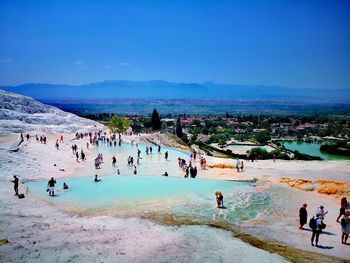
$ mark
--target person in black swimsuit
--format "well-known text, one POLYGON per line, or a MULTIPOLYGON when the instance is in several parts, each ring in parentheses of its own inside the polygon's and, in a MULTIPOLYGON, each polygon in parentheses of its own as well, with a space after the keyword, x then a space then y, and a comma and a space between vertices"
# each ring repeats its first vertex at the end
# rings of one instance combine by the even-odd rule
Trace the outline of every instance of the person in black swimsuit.
POLYGON ((13 175, 14 180, 10 181, 14 183, 14 188, 15 194, 17 197, 18 193, 18 188, 19 180, 15 174, 14 177, 13 175))

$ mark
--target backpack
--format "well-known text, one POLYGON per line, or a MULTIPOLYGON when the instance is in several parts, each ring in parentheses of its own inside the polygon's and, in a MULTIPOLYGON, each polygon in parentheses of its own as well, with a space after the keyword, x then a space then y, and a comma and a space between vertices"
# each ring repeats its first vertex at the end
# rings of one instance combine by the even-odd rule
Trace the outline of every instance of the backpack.
POLYGON ((317 226, 316 225, 316 220, 313 216, 309 221, 309 227, 313 230, 315 230, 317 226))
POLYGON ((23 199, 25 196, 25 195, 21 193, 17 195, 19 196, 18 197, 19 199, 23 199))

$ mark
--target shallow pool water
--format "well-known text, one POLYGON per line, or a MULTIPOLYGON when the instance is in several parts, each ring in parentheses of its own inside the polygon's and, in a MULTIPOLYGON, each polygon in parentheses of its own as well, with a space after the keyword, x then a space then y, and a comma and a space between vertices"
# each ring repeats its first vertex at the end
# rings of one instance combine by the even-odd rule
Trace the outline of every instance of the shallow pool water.
POLYGON ((265 151, 269 150, 265 147, 255 146, 239 145, 229 145, 228 148, 234 151, 235 150, 240 149, 238 150, 243 150, 248 151, 252 149, 253 148, 260 148, 262 150, 267 150, 265 151))
MULTIPOLYGON (((153 146, 153 154, 146 154, 146 145, 140 145, 138 146, 124 143, 120 146, 109 146, 101 143, 100 146, 92 150, 93 151, 92 156, 88 158, 86 167, 77 172, 80 175, 93 175, 93 173, 100 175, 109 175, 116 174, 118 168, 120 171, 121 175, 133 175, 134 167, 127 165, 128 156, 132 156, 139 175, 161 175, 167 172, 171 176, 183 176, 184 172, 179 168, 177 159, 179 157, 183 159, 188 163, 190 159, 190 154, 188 152, 162 147, 159 154, 157 147, 153 146), (104 158, 104 162, 101 166, 101 169, 95 169, 93 160, 97 155, 98 153, 102 153, 104 158), (137 162, 137 150, 140 149, 141 153, 140 157, 141 157, 139 165, 137 162), (115 156, 117 160, 116 167, 112 167, 112 156, 115 156), (165 159, 165 152, 168 151, 168 160, 165 159)), ((197 162, 192 164, 198 166, 197 162)))
POLYGON ((135 142, 133 145, 129 143, 122 143, 121 146, 115 145, 109 146, 108 147, 106 143, 100 143, 100 145, 96 148, 95 152, 104 152, 112 154, 125 153, 129 155, 134 157, 135 161, 136 161, 137 154, 137 150, 140 149, 141 153, 141 157, 146 158, 146 157, 151 158, 153 158, 157 160, 161 160, 165 159, 164 155, 166 151, 167 153, 168 151, 168 160, 175 160, 179 157, 188 159, 190 155, 190 153, 188 152, 170 148, 166 147, 161 147, 161 149, 159 153, 158 151, 158 147, 156 146, 152 146, 152 153, 146 154, 146 145, 138 145, 137 147, 135 142))
POLYGON ((253 219, 261 212, 268 208, 271 204, 271 198, 267 192, 256 193, 254 190, 254 184, 250 183, 219 180, 182 178, 158 176, 144 176, 140 175, 132 176, 116 176, 101 176, 102 182, 94 182, 94 177, 82 177, 68 178, 57 180, 57 188, 62 188, 63 181, 68 184, 69 190, 58 190, 54 198, 47 196, 46 189, 47 181, 35 181, 27 182, 30 193, 51 203, 63 207, 67 206, 91 212, 98 211, 101 215, 101 211, 114 211, 115 214, 131 214, 135 215, 147 212, 163 213, 195 219, 222 219, 232 222, 253 219), (217 209, 215 206, 215 191, 221 191, 224 196, 224 201, 225 209, 217 209))
POLYGON ((325 160, 350 160, 350 156, 344 156, 329 154, 320 151, 321 143, 309 143, 294 141, 286 141, 281 143, 288 149, 294 151, 298 151, 301 153, 307 154, 313 156, 318 156, 325 160))

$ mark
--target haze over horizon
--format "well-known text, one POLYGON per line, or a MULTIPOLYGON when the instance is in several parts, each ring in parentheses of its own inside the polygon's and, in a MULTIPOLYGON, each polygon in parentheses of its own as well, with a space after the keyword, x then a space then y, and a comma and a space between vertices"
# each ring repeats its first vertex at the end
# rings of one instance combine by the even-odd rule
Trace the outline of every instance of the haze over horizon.
POLYGON ((180 83, 202 83, 208 81, 239 85, 250 85, 281 86, 290 88, 319 89, 350 89, 350 1, 344 1, 233 1, 175 1, 159 2, 155 5, 153 1, 83 1, 9 1, 5 0, 0 2, 0 86, 17 85, 28 83, 45 83, 77 85, 108 80, 129 80, 134 81, 161 80, 180 83))
MULTIPOLYGON (((151 79, 147 80, 143 79, 138 80, 122 79, 106 79, 106 80, 77 83, 72 84, 68 83, 42 82, 30 82, 22 83, 14 85, 3 85, 0 82, 0 89, 5 87, 5 89, 12 87, 20 87, 33 84, 36 85, 63 85, 75 87, 89 85, 99 84, 103 83, 124 82, 160 82, 178 84, 196 84, 203 85, 208 84, 221 85, 249 87, 256 87, 256 86, 268 88, 271 87, 278 87, 298 90, 306 89, 299 87, 290 87, 271 84, 272 85, 267 85, 255 83, 249 84, 243 84, 218 82, 210 80, 200 82, 188 81, 189 82, 183 81, 171 81, 160 79, 151 79)), ((312 90, 348 90, 345 88, 319 88, 316 87, 312 88, 306 88, 312 90)))

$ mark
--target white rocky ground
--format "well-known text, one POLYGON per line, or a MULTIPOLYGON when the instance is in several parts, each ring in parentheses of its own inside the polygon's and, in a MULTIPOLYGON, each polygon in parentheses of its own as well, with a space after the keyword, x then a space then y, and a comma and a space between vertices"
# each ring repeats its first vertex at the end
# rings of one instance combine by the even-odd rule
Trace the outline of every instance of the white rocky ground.
POLYGON ((65 112, 55 107, 43 104, 29 97, 24 96, 0 90, 0 135, 6 135, 12 133, 28 133, 26 132, 35 133, 74 133, 78 131, 86 131, 101 128, 103 126, 93 121, 82 118, 70 113, 65 112))
MULTIPOLYGON (((69 114, 52 107, 46 108, 47 112, 31 113, 30 108, 40 109, 45 106, 30 99, 11 94, 1 93, 7 101, 7 109, 1 108, 1 116, 12 116, 6 111, 14 111, 14 116, 26 116, 30 119, 31 114, 42 114, 40 120, 34 125, 21 121, 23 128, 30 129, 31 136, 38 132, 51 131, 53 134, 46 134, 49 142, 45 145, 38 143, 32 138, 22 143, 17 152, 7 151, 19 135, 12 132, 19 132, 16 125, 1 128, 3 134, 12 133, 0 138, 0 240, 8 240, 9 243, 0 242, 0 262, 219 262, 258 262, 284 262, 282 257, 251 246, 233 237, 230 232, 202 226, 165 226, 139 218, 117 218, 109 216, 90 217, 67 213, 29 195, 24 199, 14 198, 11 180, 13 174, 18 174, 22 182, 29 178, 43 178, 71 176, 79 173, 78 170, 85 170, 87 166, 84 162, 77 163, 70 149, 74 136, 71 132, 69 114), (52 126, 50 121, 56 117, 55 112, 61 114, 66 119, 62 128, 57 122, 52 126), (66 141, 60 145, 60 150, 55 150, 54 143, 62 132, 66 141), (34 103, 35 107, 25 108, 26 103, 34 103)), ((258 220, 247 223, 241 226, 244 231, 267 241, 298 248, 302 250, 337 257, 338 259, 324 258, 320 255, 312 254, 314 262, 341 262, 340 258, 344 260, 350 258, 350 246, 340 245, 340 226, 335 221, 339 207, 339 198, 290 188, 284 185, 282 196, 283 200, 276 202, 276 206, 270 215, 261 216, 258 220), (321 236, 320 241, 324 248, 310 247, 310 232, 297 230, 297 217, 299 206, 304 202, 308 202, 310 215, 320 203, 330 211, 326 218, 327 234, 321 236)), ((349 182, 350 161, 301 162, 287 161, 260 161, 252 163, 246 163, 246 172, 238 174, 233 169, 212 169, 199 172, 199 177, 208 178, 237 179, 250 179, 255 178, 267 182, 267 186, 260 187, 262 192, 265 187, 282 187, 278 180, 283 177, 317 179, 329 179, 349 182)), ((79 124, 74 123, 74 131, 85 129, 98 129, 102 127, 91 121, 74 116, 79 124)), ((215 158, 208 158, 208 164, 219 163, 235 164, 234 160, 215 158)), ((86 149, 85 140, 74 140, 78 147, 86 149)), ((85 150, 88 160, 92 161, 92 149, 85 150)), ((1 120, 12 124, 17 121, 13 120, 1 120)), ((299 262, 308 260, 295 256, 299 262)), ((25 193, 26 189, 22 185, 20 191, 25 193)), ((162 137, 166 145, 172 144, 162 137)), ((105 156, 106 161, 112 156, 105 156)))
POLYGON ((285 262, 283 258, 279 256, 254 247, 235 238, 228 232, 201 226, 183 227, 164 226, 139 218, 118 218, 103 216, 89 217, 70 214, 37 199, 28 194, 24 186, 20 184, 20 192, 27 194, 25 199, 19 199, 14 196, 11 180, 14 174, 18 175, 21 183, 30 178, 45 178, 70 176, 87 164, 83 162, 77 163, 71 152, 70 146, 73 142, 77 144, 79 149, 84 148, 88 159, 92 161, 91 152, 94 148, 86 149, 86 140, 74 140, 74 133, 102 129, 102 125, 59 110, 59 109, 39 103, 30 98, 6 92, 0 90, 0 170, 0 262, 175 262, 229 262, 233 260, 237 262, 251 262, 256 255, 260 256, 262 262, 285 262), (30 133, 30 140, 25 139, 16 152, 9 150, 18 139, 20 133, 30 133), (47 145, 35 141, 35 134, 45 134, 47 138, 47 145), (55 150, 54 143, 60 135, 64 136, 64 142, 60 144, 60 150, 55 150))

